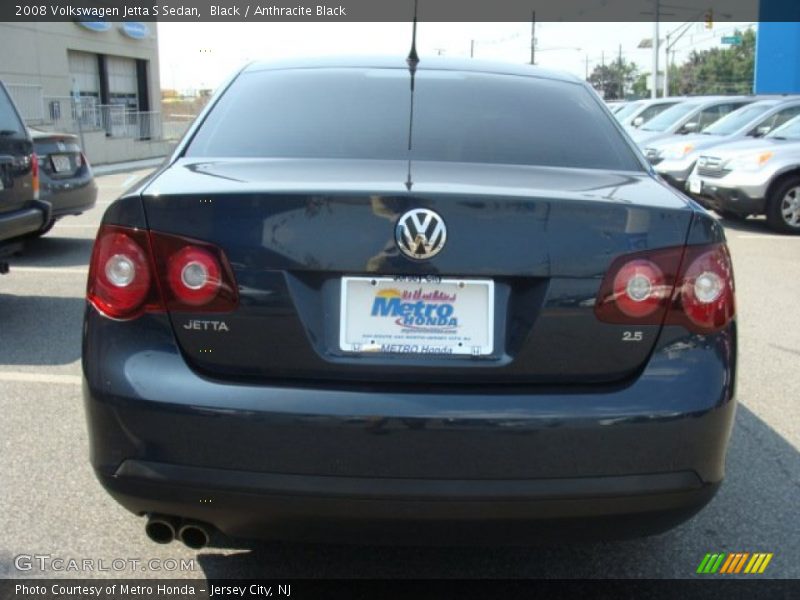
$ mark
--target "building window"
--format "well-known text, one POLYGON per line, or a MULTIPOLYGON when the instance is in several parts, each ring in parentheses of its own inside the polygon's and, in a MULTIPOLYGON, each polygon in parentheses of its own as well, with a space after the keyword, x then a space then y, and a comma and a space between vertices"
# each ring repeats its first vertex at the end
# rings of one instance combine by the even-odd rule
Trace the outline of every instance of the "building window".
POLYGON ((136 63, 135 59, 115 56, 106 56, 106 66, 108 78, 109 98, 109 104, 116 105, 123 105, 130 110, 134 111, 138 110, 138 84, 136 63))
POLYGON ((71 50, 68 50, 68 62, 73 94, 77 92, 83 97, 94 98, 98 103, 100 98, 100 82, 99 69, 97 55, 90 53, 71 50))

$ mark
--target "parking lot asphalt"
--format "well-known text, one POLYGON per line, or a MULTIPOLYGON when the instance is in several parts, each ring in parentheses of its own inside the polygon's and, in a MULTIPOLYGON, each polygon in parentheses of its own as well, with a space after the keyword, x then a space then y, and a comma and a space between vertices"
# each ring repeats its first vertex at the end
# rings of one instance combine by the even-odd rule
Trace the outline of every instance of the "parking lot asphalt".
POLYGON ((761 219, 726 226, 736 276, 740 345, 737 419, 728 458, 727 480, 713 502, 689 522, 665 534, 633 541, 512 548, 411 548, 237 542, 193 552, 177 542, 157 546, 144 535, 144 520, 125 512, 101 489, 90 470, 80 384, 80 339, 88 261, 95 232, 106 206, 145 171, 98 176, 100 192, 97 208, 81 216, 64 219, 45 237, 27 244, 24 254, 13 261, 11 275, 0 277, 0 502, 0 577, 100 577, 195 578, 261 577, 270 578, 338 577, 502 577, 616 577, 691 578, 706 552, 771 552, 775 555, 763 577, 800 578, 800 407, 800 239, 770 232, 761 219), (47 555, 53 558, 94 560, 94 572, 41 570, 35 562, 30 570, 18 570, 19 555, 47 555), (193 568, 182 571, 168 570, 174 563, 130 569, 130 560, 194 560, 193 568), (125 569, 108 568, 116 558, 127 562, 125 569))

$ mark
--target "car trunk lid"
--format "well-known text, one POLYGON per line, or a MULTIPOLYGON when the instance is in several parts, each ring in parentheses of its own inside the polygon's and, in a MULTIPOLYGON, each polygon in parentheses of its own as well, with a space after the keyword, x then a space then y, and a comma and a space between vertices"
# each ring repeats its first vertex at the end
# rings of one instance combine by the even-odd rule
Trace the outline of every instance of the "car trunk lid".
POLYGON ((407 383, 581 383, 618 381, 637 371, 647 359, 660 329, 658 325, 636 326, 635 344, 625 338, 631 327, 598 321, 593 306, 605 273, 616 258, 632 252, 684 245, 692 214, 686 200, 646 174, 522 166, 415 162, 410 172, 406 161, 251 159, 203 160, 181 159, 150 183, 142 194, 149 227, 155 231, 201 240, 221 248, 230 263, 238 286, 239 306, 231 313, 174 312, 170 316, 175 334, 190 364, 213 376, 235 378, 402 382, 407 383), (479 356, 343 351, 340 338, 342 278, 379 276, 493 281, 492 351, 479 356), (399 217, 414 208, 427 208, 440 215, 448 228, 445 249, 429 260, 411 260, 399 251, 393 234, 399 217))

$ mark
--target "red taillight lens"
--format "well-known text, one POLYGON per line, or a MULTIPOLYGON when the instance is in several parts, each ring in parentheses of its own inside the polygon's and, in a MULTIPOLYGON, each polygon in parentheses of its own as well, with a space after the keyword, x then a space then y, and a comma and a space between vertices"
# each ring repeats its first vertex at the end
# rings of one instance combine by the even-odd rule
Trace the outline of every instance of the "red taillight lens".
POLYGON ((614 261, 606 274, 595 304, 595 313, 598 319, 605 322, 624 324, 676 324, 698 333, 708 333, 721 329, 730 322, 735 312, 733 276, 729 253, 724 243, 705 246, 689 246, 684 248, 669 248, 626 255, 614 261))
POLYGON ((624 314, 630 317, 641 318, 652 314, 658 309, 663 299, 669 295, 669 290, 666 284, 664 274, 656 264, 647 260, 639 259, 628 262, 618 271, 613 284, 613 296, 619 310, 624 314))
POLYGON ((34 196, 34 199, 38 199, 40 191, 40 170, 39 159, 35 152, 31 156, 32 188, 34 196))
POLYGON ((187 246, 171 256, 168 261, 167 272, 169 286, 176 299, 188 305, 195 306, 201 306, 209 303, 216 297, 221 286, 221 270, 218 260, 209 251, 193 246, 187 246))
POLYGON ((727 247, 723 243, 710 247, 689 247, 683 264, 688 265, 684 270, 680 286, 676 289, 675 296, 676 310, 674 315, 670 315, 669 323, 683 324, 694 331, 714 331, 722 328, 733 318, 735 311, 734 282, 730 257, 727 247))
POLYGON ((205 242, 158 232, 150 232, 156 267, 159 273, 159 279, 163 284, 161 288, 167 309, 171 311, 214 312, 228 312, 234 310, 238 304, 238 295, 234 276, 227 259, 221 249, 205 242))
POLYGON ((599 320, 607 322, 624 324, 628 323, 657 324, 662 323, 669 304, 683 252, 682 248, 668 248, 663 250, 642 252, 620 257, 612 263, 601 286, 595 305, 595 312, 599 320))
POLYGON ((213 245, 172 235, 104 224, 100 229, 94 248, 90 267, 87 299, 102 313, 117 320, 134 318, 145 312, 181 311, 202 312, 227 312, 236 308, 238 301, 233 273, 222 251, 213 245))
POLYGON ((131 318, 141 313, 147 305, 149 309, 160 309, 160 301, 152 285, 152 266, 149 256, 149 241, 146 231, 105 225, 101 228, 94 246, 90 267, 87 292, 87 298, 99 311, 110 317, 118 319, 131 318))

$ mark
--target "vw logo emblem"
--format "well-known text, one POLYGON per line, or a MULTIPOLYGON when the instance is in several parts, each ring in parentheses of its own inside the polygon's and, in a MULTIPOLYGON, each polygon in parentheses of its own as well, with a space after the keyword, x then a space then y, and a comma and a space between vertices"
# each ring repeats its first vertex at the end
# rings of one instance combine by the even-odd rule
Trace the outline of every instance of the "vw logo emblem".
POLYGON ((414 209, 403 214, 398 221, 395 230, 395 240, 402 253, 411 258, 420 260, 432 258, 443 249, 446 239, 446 228, 442 217, 433 211, 426 209, 414 209))

